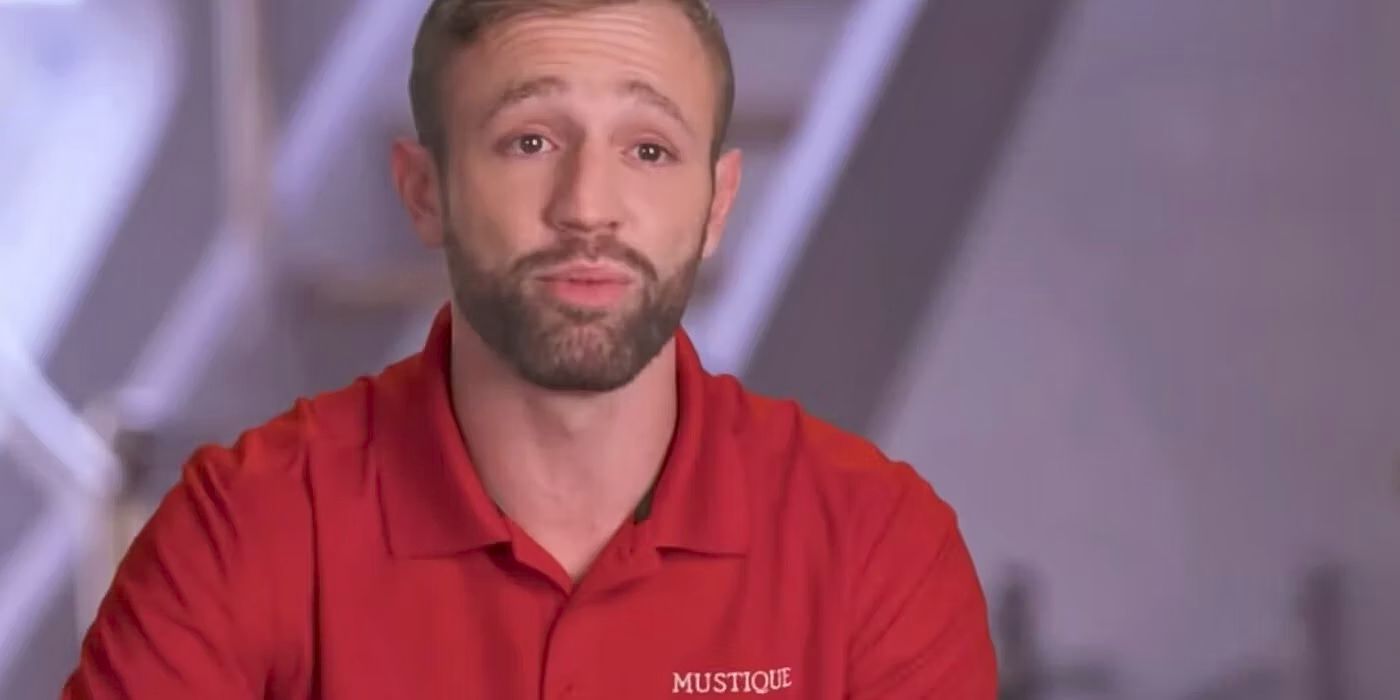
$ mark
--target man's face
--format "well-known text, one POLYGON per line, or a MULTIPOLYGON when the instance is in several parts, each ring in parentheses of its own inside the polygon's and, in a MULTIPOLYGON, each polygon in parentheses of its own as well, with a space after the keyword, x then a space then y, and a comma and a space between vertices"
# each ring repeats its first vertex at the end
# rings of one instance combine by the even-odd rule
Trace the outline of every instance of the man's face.
POLYGON ((639 2, 568 14, 528 14, 488 30, 477 43, 459 53, 447 74, 443 95, 447 148, 440 176, 442 234, 457 307, 477 334, 528 381, 553 390, 608 391, 630 382, 673 336, 688 301, 699 261, 712 251, 734 192, 723 181, 716 197, 717 173, 732 171, 737 186, 737 152, 711 162, 718 88, 713 66, 688 18, 667 3, 639 2))

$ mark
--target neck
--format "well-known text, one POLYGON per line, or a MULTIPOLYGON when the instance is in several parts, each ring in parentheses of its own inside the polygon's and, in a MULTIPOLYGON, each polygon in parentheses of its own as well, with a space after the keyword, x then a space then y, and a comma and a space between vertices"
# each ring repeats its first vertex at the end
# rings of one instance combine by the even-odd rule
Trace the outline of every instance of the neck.
POLYGON ((485 490, 506 514, 550 552, 576 577, 618 528, 634 511, 659 474, 675 428, 677 409, 675 342, 670 343, 630 384, 608 393, 569 393, 543 389, 524 380, 476 335, 458 314, 453 323, 451 358, 451 393, 458 424, 485 490))

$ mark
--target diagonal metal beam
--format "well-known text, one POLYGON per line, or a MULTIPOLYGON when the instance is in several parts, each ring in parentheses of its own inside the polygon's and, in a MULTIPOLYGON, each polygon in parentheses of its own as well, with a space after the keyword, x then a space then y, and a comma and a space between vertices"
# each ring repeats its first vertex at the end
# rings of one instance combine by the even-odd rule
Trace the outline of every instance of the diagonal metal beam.
MULTIPOLYGON (((233 329, 224 319, 235 318, 267 286, 266 269, 259 256, 267 231, 249 230, 232 218, 226 222, 136 360, 122 393, 138 400, 141 405, 132 407, 146 422, 158 424, 169 420, 169 414, 181 407, 201 380, 215 349, 233 329)), ((281 218, 296 220, 336 154, 356 133, 361 103, 375 99, 374 93, 364 88, 363 77, 387 60, 422 9, 413 3, 361 0, 332 43, 290 119, 274 161, 271 186, 273 208, 281 218)))
POLYGON ((1061 20, 1072 0, 984 0, 961 2, 933 0, 913 22, 909 40, 849 164, 825 205, 812 235, 747 368, 747 377, 759 391, 799 398, 817 414, 849 429, 868 431, 912 343, 920 323, 944 283, 966 229, 1008 139, 1061 20))
POLYGON ((47 603, 52 600, 72 566, 76 552, 75 535, 69 515, 59 508, 51 508, 31 528, 29 532, 9 556, 5 567, 0 570, 0 687, 4 684, 34 630, 47 603))
POLYGON ((748 233, 736 241, 738 248, 726 257, 733 261, 724 286, 709 304, 692 310, 685 321, 706 358, 707 367, 718 372, 743 373, 778 305, 779 299, 821 213, 821 205, 840 178, 841 171, 854 148, 906 39, 914 17, 921 12, 926 0, 860 0, 854 4, 816 90, 748 233))

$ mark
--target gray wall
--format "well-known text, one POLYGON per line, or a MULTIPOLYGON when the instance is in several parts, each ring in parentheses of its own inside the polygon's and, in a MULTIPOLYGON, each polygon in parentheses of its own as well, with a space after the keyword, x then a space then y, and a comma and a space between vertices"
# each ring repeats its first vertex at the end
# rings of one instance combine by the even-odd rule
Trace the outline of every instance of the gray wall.
POLYGON ((1256 697, 1304 697, 1311 657, 1297 608, 1303 574, 1314 564, 1335 560, 1342 568, 1342 665, 1352 698, 1395 698, 1395 661, 1400 639, 1400 273, 1400 122, 1395 107, 1399 16, 1382 1, 1351 3, 1102 0, 1084 3, 1067 23, 989 193, 966 236, 968 243, 943 296, 930 310, 882 415, 880 436, 893 454, 912 460, 959 509, 976 558, 994 594, 1020 563, 1037 572, 1040 627, 1052 666, 1101 665, 1118 669, 1123 698, 1183 698, 1212 688, 1251 698, 1247 686, 1284 685, 1256 697))

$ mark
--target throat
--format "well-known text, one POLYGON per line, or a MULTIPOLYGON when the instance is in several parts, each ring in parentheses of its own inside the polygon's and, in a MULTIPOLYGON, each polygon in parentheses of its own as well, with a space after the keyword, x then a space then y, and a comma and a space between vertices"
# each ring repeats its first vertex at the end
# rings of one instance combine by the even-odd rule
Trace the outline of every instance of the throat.
POLYGON ((580 581, 619 532, 621 525, 609 531, 544 531, 535 533, 522 526, 531 537, 567 575, 574 584, 580 581))
MULTIPOLYGON (((654 479, 639 495, 630 491, 620 499, 599 494, 595 498, 576 493, 571 499, 518 499, 511 505, 497 501, 502 511, 566 572, 573 581, 577 582, 620 531, 650 516, 654 479)), ((543 495, 549 492, 534 491, 535 495, 543 495)))

